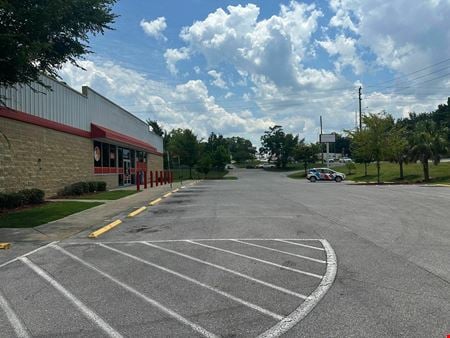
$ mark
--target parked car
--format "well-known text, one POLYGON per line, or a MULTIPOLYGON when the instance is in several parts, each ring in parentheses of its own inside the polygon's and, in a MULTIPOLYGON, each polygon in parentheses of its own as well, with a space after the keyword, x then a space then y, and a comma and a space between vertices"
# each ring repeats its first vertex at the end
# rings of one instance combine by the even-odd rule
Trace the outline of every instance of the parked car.
POLYGON ((344 158, 340 158, 339 161, 341 163, 347 163, 352 162, 354 161, 350 158, 342 157, 344 158))
POLYGON ((315 182, 318 180, 331 181, 340 182, 344 180, 345 178, 345 174, 338 172, 328 168, 313 168, 311 169, 310 169, 306 177, 310 182, 315 182))
POLYGON ((274 168, 277 166, 274 164, 268 163, 264 163, 266 164, 263 164, 262 168, 266 169, 267 168, 274 168))
POLYGON ((226 167, 226 169, 233 169, 235 168, 231 165, 229 163, 226 167))

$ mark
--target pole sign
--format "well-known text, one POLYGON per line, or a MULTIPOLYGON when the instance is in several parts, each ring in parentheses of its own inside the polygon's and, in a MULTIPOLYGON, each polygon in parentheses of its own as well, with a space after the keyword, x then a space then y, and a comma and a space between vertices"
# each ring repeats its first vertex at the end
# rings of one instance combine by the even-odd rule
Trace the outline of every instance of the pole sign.
POLYGON ((320 134, 320 143, 335 143, 335 134, 320 134))

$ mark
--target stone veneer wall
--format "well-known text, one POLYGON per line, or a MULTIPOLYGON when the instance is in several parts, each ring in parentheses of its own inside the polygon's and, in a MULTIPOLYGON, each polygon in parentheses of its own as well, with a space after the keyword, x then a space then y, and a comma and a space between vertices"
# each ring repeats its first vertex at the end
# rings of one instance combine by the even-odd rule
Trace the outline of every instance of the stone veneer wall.
POLYGON ((161 155, 157 155, 148 153, 147 158, 147 165, 148 171, 153 171, 157 170, 159 171, 164 170, 163 165, 163 158, 161 155))
POLYGON ((38 188, 45 191, 48 198, 66 185, 79 181, 95 180, 100 181, 106 181, 109 189, 118 186, 118 175, 93 175, 92 140, 42 127, 22 122, 0 117, 0 192, 16 191, 28 188, 38 188))

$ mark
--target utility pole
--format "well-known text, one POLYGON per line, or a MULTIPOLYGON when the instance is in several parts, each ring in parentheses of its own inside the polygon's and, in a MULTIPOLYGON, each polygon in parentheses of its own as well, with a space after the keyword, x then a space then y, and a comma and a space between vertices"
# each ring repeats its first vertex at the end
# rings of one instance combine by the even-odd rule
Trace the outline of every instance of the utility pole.
MULTIPOLYGON (((321 136, 323 133, 322 116, 320 116, 320 133, 319 142, 321 142, 321 136)), ((324 155, 323 150, 322 143, 320 143, 321 149, 321 162, 323 166, 324 160, 324 155)))
POLYGON ((359 93, 359 128, 361 132, 362 129, 362 111, 361 102, 362 100, 361 95, 362 87, 360 86, 358 91, 359 93))

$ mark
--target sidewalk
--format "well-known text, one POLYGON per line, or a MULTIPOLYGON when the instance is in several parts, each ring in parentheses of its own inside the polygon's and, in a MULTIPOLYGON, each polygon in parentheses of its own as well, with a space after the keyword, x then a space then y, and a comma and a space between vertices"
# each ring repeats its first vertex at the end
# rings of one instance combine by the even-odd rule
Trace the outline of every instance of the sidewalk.
MULTIPOLYGON (((100 227, 106 222, 111 221, 114 217, 126 212, 127 213, 143 205, 147 205, 149 201, 159 197, 169 191, 180 187, 182 185, 178 182, 172 184, 172 189, 169 184, 157 187, 149 188, 138 193, 115 200, 101 200, 104 204, 70 215, 64 218, 31 228, 0 228, 0 242, 32 242, 41 241, 46 242, 60 240, 70 237, 86 229, 100 227)), ((91 202, 95 200, 79 200, 85 202, 91 202)), ((193 181, 186 181, 182 184, 188 184, 193 181)))

